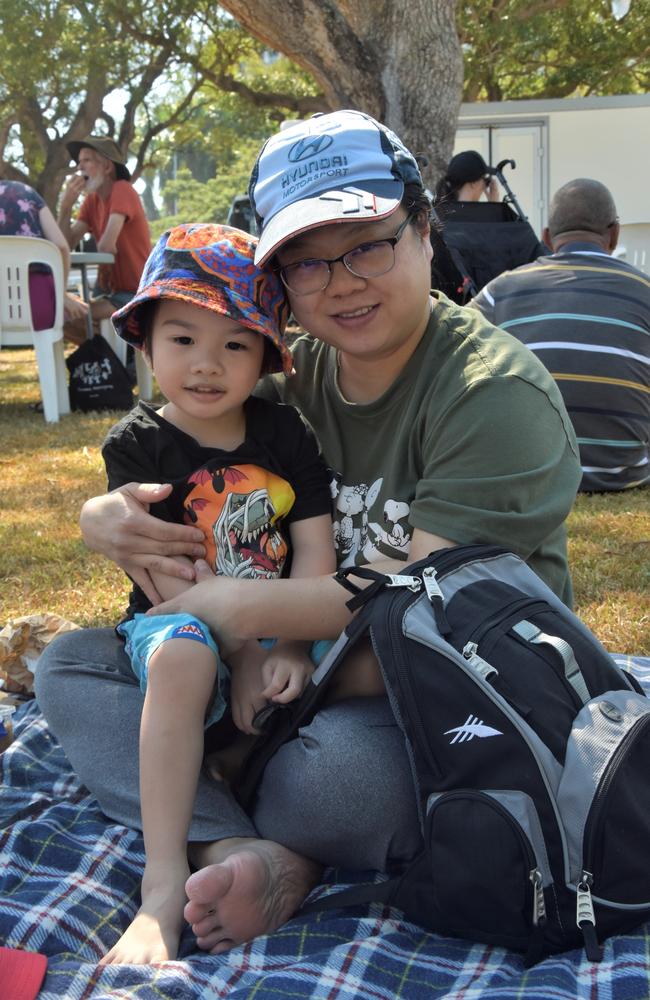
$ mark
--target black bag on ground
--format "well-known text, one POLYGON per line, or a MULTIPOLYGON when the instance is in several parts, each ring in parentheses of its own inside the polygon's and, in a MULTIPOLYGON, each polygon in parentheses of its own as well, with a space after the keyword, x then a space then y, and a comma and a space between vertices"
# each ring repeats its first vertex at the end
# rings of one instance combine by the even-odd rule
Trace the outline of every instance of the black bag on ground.
POLYGON ((70 374, 69 392, 71 409, 75 411, 120 410, 128 410, 133 407, 134 401, 130 378, 126 369, 104 337, 96 335, 91 339, 85 341, 65 360, 70 374))
POLYGON ((650 703, 633 677, 620 669, 588 629, 519 558, 496 547, 476 545, 442 550, 406 568, 400 576, 384 576, 366 567, 339 572, 338 579, 356 594, 347 605, 359 612, 314 674, 301 699, 278 713, 250 757, 240 787, 240 800, 250 806, 266 762, 274 751, 314 715, 334 672, 360 637, 370 635, 396 719, 403 732, 412 769, 424 844, 421 854, 399 876, 371 885, 357 886, 307 905, 305 912, 378 900, 400 907, 410 919, 431 930, 524 951, 529 965, 546 955, 584 944, 589 959, 600 960, 598 939, 629 929, 650 918, 650 703), (374 581, 361 592, 349 579, 353 574, 374 581))

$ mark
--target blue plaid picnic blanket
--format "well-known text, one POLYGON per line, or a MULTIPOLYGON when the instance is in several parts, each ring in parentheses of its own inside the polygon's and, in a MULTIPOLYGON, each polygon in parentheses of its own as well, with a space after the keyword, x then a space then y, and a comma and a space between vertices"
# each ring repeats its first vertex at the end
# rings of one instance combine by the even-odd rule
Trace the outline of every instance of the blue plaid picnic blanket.
MULTIPOLYGON (((527 971, 520 956, 505 950, 427 933, 381 904, 296 917, 277 931, 217 957, 198 952, 189 927, 183 939, 179 959, 153 966, 98 966, 98 959, 109 950, 136 912, 144 856, 141 835, 108 820, 74 775, 34 701, 20 710, 14 744, 0 756, 0 945, 45 953, 49 966, 38 1000, 216 1000, 225 996, 234 1000, 308 1000, 390 1000, 394 998, 442 1000, 503 1000, 525 996, 526 1000, 639 1000, 650 995, 650 925, 607 941, 601 965, 590 964, 580 950, 547 959, 527 971)), ((618 658, 650 689, 650 658, 618 658)), ((329 872, 326 885, 363 879, 364 873, 329 872)))

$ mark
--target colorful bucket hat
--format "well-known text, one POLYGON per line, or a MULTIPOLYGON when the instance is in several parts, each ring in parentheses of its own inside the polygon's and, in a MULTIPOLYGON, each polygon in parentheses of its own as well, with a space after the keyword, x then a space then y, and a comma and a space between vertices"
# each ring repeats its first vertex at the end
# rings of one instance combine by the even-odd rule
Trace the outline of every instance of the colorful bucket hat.
POLYGON ((257 239, 244 232, 222 224, 182 224, 163 234, 148 258, 136 294, 130 302, 112 315, 112 322, 119 336, 135 347, 143 347, 143 332, 140 322, 140 308, 144 303, 159 299, 172 299, 197 305, 228 317, 265 336, 274 344, 278 354, 277 370, 289 375, 293 368, 293 359, 283 337, 288 315, 288 305, 283 286, 277 273, 261 269, 253 263, 257 239))
POLYGON ((335 222, 374 220, 391 215, 400 205, 406 183, 423 183, 415 158, 392 131, 365 113, 353 110, 341 110, 317 116, 282 130, 268 140, 261 149, 250 180, 249 195, 256 217, 260 239, 255 257, 256 263, 263 264, 288 240, 304 231, 335 222))

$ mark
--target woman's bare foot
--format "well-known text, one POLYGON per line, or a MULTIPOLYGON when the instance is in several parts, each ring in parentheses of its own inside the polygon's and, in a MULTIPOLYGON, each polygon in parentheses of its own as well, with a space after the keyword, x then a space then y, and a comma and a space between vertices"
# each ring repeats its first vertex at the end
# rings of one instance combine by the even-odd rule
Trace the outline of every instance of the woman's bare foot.
POLYGON ((189 869, 186 864, 176 870, 168 865, 164 871, 149 872, 145 869, 142 886, 142 904, 131 924, 107 955, 102 958, 99 964, 150 964, 176 959, 180 936, 185 923, 182 910, 187 899, 184 886, 189 869))
POLYGON ((196 936, 199 948, 216 955, 253 938, 273 931, 290 919, 320 877, 321 867, 274 842, 263 840, 231 840, 208 846, 217 863, 209 864, 190 876, 185 886, 188 900, 184 913, 196 936))

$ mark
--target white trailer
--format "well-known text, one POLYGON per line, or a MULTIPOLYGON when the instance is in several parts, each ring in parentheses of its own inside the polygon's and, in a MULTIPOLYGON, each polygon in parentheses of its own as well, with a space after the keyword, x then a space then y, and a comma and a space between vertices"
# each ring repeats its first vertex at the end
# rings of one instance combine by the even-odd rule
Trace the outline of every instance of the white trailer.
POLYGON ((621 224, 620 247, 625 248, 625 259, 650 274, 650 94, 620 96, 492 102, 461 105, 454 153, 469 149, 479 150, 488 164, 495 165, 505 158, 515 160, 516 169, 504 168, 504 176, 538 236, 546 223, 550 196, 563 184, 576 177, 590 177, 601 181, 610 189, 615 200, 621 224))

